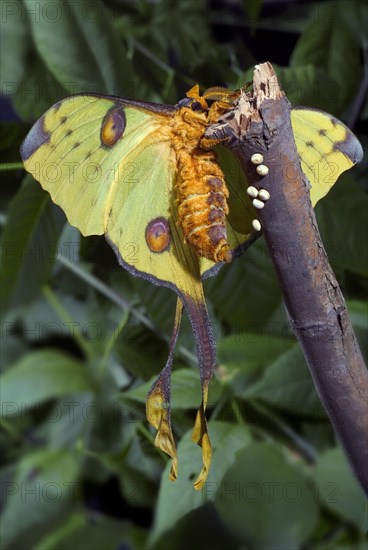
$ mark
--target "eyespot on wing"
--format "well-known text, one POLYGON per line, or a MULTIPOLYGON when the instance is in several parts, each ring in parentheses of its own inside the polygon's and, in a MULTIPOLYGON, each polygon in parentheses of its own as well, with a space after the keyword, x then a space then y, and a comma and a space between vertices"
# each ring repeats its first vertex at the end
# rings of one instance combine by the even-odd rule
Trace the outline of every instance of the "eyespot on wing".
POLYGON ((101 145, 106 148, 111 148, 120 140, 123 135, 126 125, 126 118, 125 114, 124 109, 121 105, 116 105, 110 109, 105 116, 102 124, 101 129, 100 135, 101 145))
POLYGON ((170 246, 171 238, 170 228, 168 222, 165 218, 161 217, 150 221, 146 228, 146 241, 149 248, 151 252, 156 253, 161 253, 168 250, 170 246))

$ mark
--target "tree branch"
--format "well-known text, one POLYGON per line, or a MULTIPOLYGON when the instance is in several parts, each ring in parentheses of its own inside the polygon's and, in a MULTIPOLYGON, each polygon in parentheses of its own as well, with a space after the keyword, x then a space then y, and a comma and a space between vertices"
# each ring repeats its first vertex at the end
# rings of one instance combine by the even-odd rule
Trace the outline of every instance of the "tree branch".
POLYGON ((228 137, 226 145, 238 158, 246 174, 249 184, 269 191, 271 198, 259 213, 263 232, 278 276, 291 325, 301 346, 319 395, 336 433, 348 457, 353 470, 364 489, 368 494, 368 373, 352 328, 343 296, 330 266, 320 236, 309 193, 310 184, 301 169, 290 121, 290 105, 280 88, 272 66, 268 62, 255 67, 253 92, 241 94, 233 119, 224 119, 208 130, 207 137, 228 137), (259 176, 250 160, 253 153, 261 153, 264 158, 263 164, 269 167, 269 174, 264 177, 259 176))

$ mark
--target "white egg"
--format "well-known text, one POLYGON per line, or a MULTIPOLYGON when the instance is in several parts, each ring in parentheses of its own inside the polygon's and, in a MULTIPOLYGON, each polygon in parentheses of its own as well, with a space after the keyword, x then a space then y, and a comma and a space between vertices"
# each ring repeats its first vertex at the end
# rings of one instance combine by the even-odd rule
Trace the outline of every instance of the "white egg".
POLYGON ((265 165, 261 164, 257 166, 256 170, 258 174, 262 176, 266 176, 269 172, 269 168, 265 165))
POLYGON ((247 194, 251 197, 256 198, 258 195, 258 190, 253 186, 249 186, 247 189, 247 194))
POLYGON ((263 161, 263 157, 262 154, 258 153, 254 153, 251 158, 251 162, 256 165, 261 165, 263 161))
POLYGON ((261 231, 261 224, 259 220, 257 219, 253 219, 252 221, 252 225, 254 229, 254 230, 259 231, 261 231))
POLYGON ((267 190, 263 189, 261 189, 258 193, 258 198, 265 202, 266 201, 270 199, 270 194, 267 190))
POLYGON ((255 198, 252 202, 253 206, 257 209, 261 209, 265 206, 263 202, 255 198))

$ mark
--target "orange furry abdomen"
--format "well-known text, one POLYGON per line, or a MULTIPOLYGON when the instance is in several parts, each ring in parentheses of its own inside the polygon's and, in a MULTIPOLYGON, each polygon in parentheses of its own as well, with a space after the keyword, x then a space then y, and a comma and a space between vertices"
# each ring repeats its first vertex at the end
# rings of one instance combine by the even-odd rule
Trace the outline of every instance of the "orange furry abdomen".
POLYGON ((226 227, 226 215, 228 211, 227 198, 229 194, 226 185, 223 172, 217 162, 215 153, 211 151, 206 151, 199 146, 206 128, 206 114, 201 111, 196 112, 184 106, 174 115, 172 124, 173 132, 172 144, 177 158, 178 179, 176 186, 179 219, 185 238, 196 250, 198 254, 216 262, 231 260, 231 253, 227 242, 226 227))

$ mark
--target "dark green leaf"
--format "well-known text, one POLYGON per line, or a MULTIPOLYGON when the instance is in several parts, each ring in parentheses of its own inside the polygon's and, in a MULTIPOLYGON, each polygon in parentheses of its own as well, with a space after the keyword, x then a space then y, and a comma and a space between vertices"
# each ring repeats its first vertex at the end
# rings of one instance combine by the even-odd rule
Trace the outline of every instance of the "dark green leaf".
POLYGON ((179 479, 175 482, 171 482, 168 477, 170 468, 169 462, 164 470, 156 512, 155 522, 152 534, 153 541, 159 539, 163 533, 173 527, 176 521, 185 514, 203 504, 208 500, 212 501, 221 486, 221 481, 223 476, 235 459, 235 453, 243 447, 249 445, 251 439, 248 429, 244 426, 239 426, 218 422, 209 422, 209 429, 213 450, 213 456, 211 468, 207 481, 201 492, 195 491, 192 484, 201 469, 201 451, 191 440, 191 432, 186 434, 182 439, 178 447, 179 463, 179 479))
POLYGON ((94 424, 96 419, 96 415, 100 416, 101 410, 98 403, 92 400, 94 396, 91 392, 87 393, 75 393, 73 392, 64 394, 62 399, 56 400, 44 422, 37 432, 38 436, 46 439, 50 447, 54 449, 73 448, 77 443, 81 435, 86 433, 94 424))
POLYGON ((246 447, 237 453, 235 462, 225 474, 216 496, 216 507, 225 524, 252 548, 261 550, 272 549, 289 549, 300 548, 312 533, 317 521, 318 509, 305 477, 300 470, 288 463, 278 446, 272 443, 255 443, 246 447))
POLYGON ((134 548, 144 548, 145 536, 144 531, 131 525, 103 515, 95 513, 91 514, 86 511, 73 510, 68 516, 58 523, 56 527, 49 530, 49 534, 43 537, 39 540, 38 544, 34 546, 35 550, 65 550, 66 548, 80 549, 87 548, 90 550, 116 550, 121 547, 134 548))
POLYGON ((221 521, 212 503, 205 503, 204 505, 191 511, 178 520, 153 546, 152 550, 166 550, 191 548, 196 549, 209 549, 213 550, 234 549, 238 548, 238 542, 235 537, 226 528, 221 521))
POLYGON ((269 366, 265 371, 261 380, 252 386, 242 392, 242 397, 249 399, 260 399, 277 408, 289 411, 296 415, 304 415, 320 417, 324 417, 324 413, 318 397, 310 374, 301 350, 299 344, 295 344, 292 348, 282 354, 274 361, 269 366))
POLYGON ((57 516, 64 509, 78 500, 79 484, 76 480, 79 468, 77 457, 68 451, 62 451, 40 450, 27 455, 18 463, 14 481, 8 482, 5 487, 2 535, 2 542, 5 546, 13 539, 27 529, 37 525, 57 516))
POLYGON ((101 455, 101 461, 105 466, 116 474, 119 480, 119 486, 123 499, 132 506, 143 507, 148 507, 153 505, 156 497, 155 490, 155 486, 153 481, 140 467, 139 463, 132 465, 127 460, 127 454, 125 451, 117 455, 101 455))
POLYGON ((135 376, 141 377, 145 380, 149 380, 154 372, 158 373, 165 364, 168 351, 163 341, 159 338, 142 329, 141 325, 137 325, 134 321, 127 324, 124 328, 116 344, 116 352, 124 368, 135 376))
POLYGON ((217 370, 217 378, 224 383, 229 383, 235 395, 240 395, 259 379, 265 369, 282 354, 288 350, 294 344, 294 338, 287 339, 276 336, 274 332, 275 327, 269 326, 270 330, 268 334, 262 334, 245 331, 237 335, 227 337, 219 342, 217 347, 219 366, 217 370))
POLYGON ((240 335, 247 332, 262 332, 263 327, 271 317, 280 304, 281 296, 278 282, 271 263, 268 251, 263 240, 260 239, 247 250, 246 254, 229 265, 222 268, 217 276, 205 282, 205 292, 211 301, 218 317, 229 325, 233 331, 240 335))
POLYGON ((360 301, 347 301, 347 305, 351 321, 361 349, 364 357, 368 360, 368 302, 360 301))
POLYGON ((45 400, 68 394, 94 391, 94 387, 89 374, 84 364, 61 352, 45 349, 41 351, 30 352, 15 364, 2 376, 1 389, 3 403, 10 404, 4 413, 13 414, 21 411, 21 406, 25 407, 34 405, 45 400))
MULTIPOLYGON (((24 335, 29 342, 36 341, 41 342, 53 337, 68 337, 72 338, 75 331, 80 330, 87 343, 89 323, 91 320, 88 316, 88 312, 87 308, 81 308, 81 301, 76 299, 72 296, 56 293, 55 296, 60 300, 70 317, 71 321, 61 320, 58 314, 47 300, 43 296, 33 301, 22 317, 22 324, 24 331, 24 335)), ((103 331, 100 327, 99 334, 103 331)), ((96 329, 92 331, 96 334, 96 329)), ((91 329, 96 327, 89 326, 91 329)))
POLYGON ((361 70, 359 46, 359 37, 354 34, 351 27, 346 25, 346 9, 355 11, 360 2, 348 2, 344 0, 332 3, 326 2, 319 4, 309 26, 299 40, 291 59, 291 67, 298 67, 310 64, 321 69, 337 83, 337 87, 331 87, 330 93, 331 101, 336 103, 335 113, 341 112, 351 101, 355 94, 362 74, 361 70))
POLYGON ((258 21, 262 6, 262 0, 244 0, 242 1, 243 9, 244 9, 246 13, 252 29, 255 29, 257 25, 257 21, 258 21))
POLYGON ((276 72, 282 87, 293 107, 302 105, 318 108, 332 113, 339 112, 340 107, 336 93, 337 84, 333 77, 331 76, 322 69, 311 64, 307 64, 293 67, 275 67, 276 72))
POLYGON ((18 85, 22 79, 27 67, 28 58, 32 49, 30 39, 31 33, 28 19, 21 1, 11 1, 3 4, 1 13, 0 24, 0 59, 1 71, 0 84, 2 93, 8 95, 14 94, 18 85))
POLYGON ((352 524, 363 533, 367 532, 368 528, 368 522, 366 506, 367 502, 363 491, 354 477, 353 477, 351 469, 341 448, 335 448, 327 451, 319 458, 316 469, 315 476, 316 484, 314 488, 316 497, 320 503, 347 522, 352 524))
POLYGON ((49 69, 60 83, 72 93, 79 91, 104 92, 117 95, 121 94, 129 96, 129 92, 133 77, 125 49, 115 30, 109 13, 102 2, 96 0, 92 3, 84 0, 78 2, 57 0, 44 4, 31 0, 25 0, 25 5, 32 24, 32 32, 39 53, 49 69), (39 13, 39 18, 31 15, 35 13, 39 13))
POLYGON ((13 104, 16 111, 19 116, 26 120, 34 119, 40 116, 53 104, 67 95, 66 88, 54 78, 53 74, 49 71, 41 58, 36 53, 31 63, 29 63, 13 97, 13 104))
POLYGON ((1 329, 1 354, 2 370, 3 372, 13 363, 17 360, 28 351, 28 347, 21 338, 13 333, 12 328, 12 323, 3 322, 1 329))
POLYGON ((7 222, 2 237, 1 280, 2 309, 23 306, 28 303, 38 295, 41 286, 46 281, 53 266, 54 255, 57 244, 58 233, 61 229, 54 218, 48 195, 36 184, 31 176, 26 176, 23 185, 14 198, 9 208, 7 222))
POLYGON ((316 210, 320 232, 330 260, 333 266, 345 269, 364 276, 368 276, 368 251, 365 241, 361 238, 363 229, 367 223, 368 199, 367 195, 355 182, 349 174, 344 174, 325 199, 320 202, 316 210))

